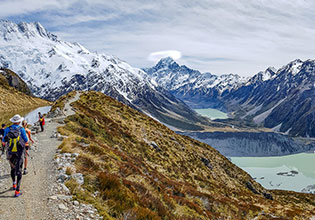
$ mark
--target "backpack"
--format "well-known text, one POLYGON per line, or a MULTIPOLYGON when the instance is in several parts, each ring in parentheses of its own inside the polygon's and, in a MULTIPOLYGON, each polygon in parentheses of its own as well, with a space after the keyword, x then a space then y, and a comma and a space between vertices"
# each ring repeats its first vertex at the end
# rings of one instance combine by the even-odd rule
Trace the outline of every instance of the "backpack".
POLYGON ((21 155, 24 153, 25 145, 23 138, 22 139, 20 129, 21 131, 22 127, 16 128, 18 129, 12 129, 14 128, 10 127, 10 130, 6 136, 7 148, 8 149, 7 151, 8 155, 14 155, 12 154, 21 155))
POLYGON ((40 116, 40 123, 42 123, 42 125, 45 125, 45 120, 43 116, 40 116))

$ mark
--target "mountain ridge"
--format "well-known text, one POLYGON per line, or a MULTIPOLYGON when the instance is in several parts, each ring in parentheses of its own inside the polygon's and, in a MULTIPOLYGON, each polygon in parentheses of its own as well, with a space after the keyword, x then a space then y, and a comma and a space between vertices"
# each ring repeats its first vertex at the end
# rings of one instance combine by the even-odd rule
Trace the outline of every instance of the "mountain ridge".
POLYGON ((208 72, 202 73, 197 70, 193 70, 186 66, 177 64, 171 57, 167 57, 161 59, 156 65, 151 68, 146 68, 144 69, 158 84, 171 91, 173 95, 187 103, 190 106, 196 108, 210 107, 219 108, 225 108, 220 98, 222 96, 245 81, 246 78, 233 74, 224 74, 220 76, 214 75, 208 72))
POLYGON ((315 61, 310 59, 305 61, 298 59, 292 61, 280 68, 269 67, 264 71, 259 72, 248 79, 239 80, 240 78, 232 74, 217 76, 207 73, 200 73, 199 71, 190 69, 188 67, 178 65, 175 61, 170 58, 163 58, 154 67, 143 69, 155 80, 165 88, 170 90, 177 98, 181 99, 190 106, 194 108, 214 108, 231 113, 232 117, 237 120, 247 121, 254 126, 263 126, 267 128, 293 136, 311 137, 315 137, 315 75, 315 61))
MULTIPOLYGON (((314 100, 315 94, 315 60, 310 60, 302 61, 297 59, 284 66, 274 73, 273 77, 265 81, 261 80, 246 84, 231 92, 223 98, 226 103, 233 103, 227 108, 234 110, 236 115, 242 119, 252 120, 258 125, 262 125, 273 130, 288 134, 292 136, 315 137, 315 104, 314 100)), ((256 74, 252 79, 257 76, 256 74)))
POLYGON ((202 122, 207 123, 207 120, 199 116, 184 103, 176 98, 166 90, 152 83, 150 79, 145 72, 132 66, 116 57, 104 54, 92 53, 78 43, 71 43, 61 40, 55 35, 50 33, 39 23, 22 23, 18 24, 8 21, 1 21, 0 26, 0 65, 6 68, 12 69, 27 83, 34 95, 50 100, 54 100, 66 93, 75 90, 93 90, 100 91, 115 98, 120 101, 146 113, 163 122, 175 127, 190 127, 196 130, 200 129, 194 122, 202 122))

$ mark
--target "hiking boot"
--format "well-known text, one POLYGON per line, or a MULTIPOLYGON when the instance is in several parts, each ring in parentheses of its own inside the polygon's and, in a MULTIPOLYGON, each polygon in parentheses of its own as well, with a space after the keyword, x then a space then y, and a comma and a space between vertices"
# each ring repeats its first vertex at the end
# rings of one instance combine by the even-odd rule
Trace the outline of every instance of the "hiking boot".
POLYGON ((26 168, 24 168, 23 176, 24 174, 25 176, 28 172, 26 168))
POLYGON ((16 190, 16 186, 17 188, 16 183, 16 182, 13 182, 12 190, 16 190))
POLYGON ((22 193, 20 190, 18 192, 16 189, 14 197, 18 197, 23 194, 22 193))

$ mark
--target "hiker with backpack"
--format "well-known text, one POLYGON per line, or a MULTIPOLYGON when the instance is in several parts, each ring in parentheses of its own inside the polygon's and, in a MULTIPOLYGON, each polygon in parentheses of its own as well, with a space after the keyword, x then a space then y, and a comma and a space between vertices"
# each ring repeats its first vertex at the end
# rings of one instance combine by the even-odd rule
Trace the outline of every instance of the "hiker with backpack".
MULTIPOLYGON (((0 140, 2 143, 2 139, 4 135, 5 126, 7 125, 3 124, 2 125, 2 126, 0 130, 0 140)), ((2 156, 4 153, 5 149, 6 148, 2 147, 2 156)))
POLYGON ((41 132, 45 131, 44 130, 45 120, 43 115, 39 112, 38 113, 39 117, 39 121, 41 129, 41 132))
MULTIPOLYGON (((29 143, 25 143, 25 153, 24 168, 23 175, 26 175, 28 173, 27 168, 28 159, 29 153, 28 153, 30 146, 30 144, 29 143)), ((22 123, 22 125, 25 130, 29 140, 30 142, 31 140, 32 144, 34 144, 34 140, 31 137, 31 130, 27 128, 28 124, 26 120, 25 119, 22 123)))
POLYGON ((13 183, 13 190, 15 190, 15 198, 21 195, 20 187, 21 183, 22 175, 22 170, 25 151, 25 144, 28 143, 28 138, 26 132, 24 128, 19 125, 25 119, 19 115, 15 115, 9 120, 14 124, 4 130, 4 136, 2 140, 2 145, 7 147, 7 158, 9 161, 11 168, 11 176, 13 183))

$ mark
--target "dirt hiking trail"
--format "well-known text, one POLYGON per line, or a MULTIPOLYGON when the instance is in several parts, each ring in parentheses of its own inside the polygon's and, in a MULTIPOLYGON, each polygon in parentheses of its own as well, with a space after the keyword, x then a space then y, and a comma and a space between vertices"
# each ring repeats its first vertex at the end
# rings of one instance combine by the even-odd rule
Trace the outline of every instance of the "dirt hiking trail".
POLYGON ((57 122, 74 113, 69 104, 79 99, 80 94, 77 92, 76 96, 67 103, 65 107, 65 116, 52 119, 46 119, 46 123, 44 132, 40 132, 32 136, 35 141, 36 138, 36 153, 33 146, 29 152, 28 169, 28 174, 22 176, 21 190, 23 194, 17 198, 13 197, 15 192, 12 189, 12 181, 10 175, 10 167, 8 162, 3 155, 0 159, 0 220, 26 220, 49 219, 56 219, 56 212, 52 213, 52 209, 48 205, 49 198, 52 194, 50 186, 56 182, 56 170, 53 160, 57 149, 61 142, 56 139, 52 139, 51 137, 56 131, 57 127, 61 126, 61 124, 57 122))

